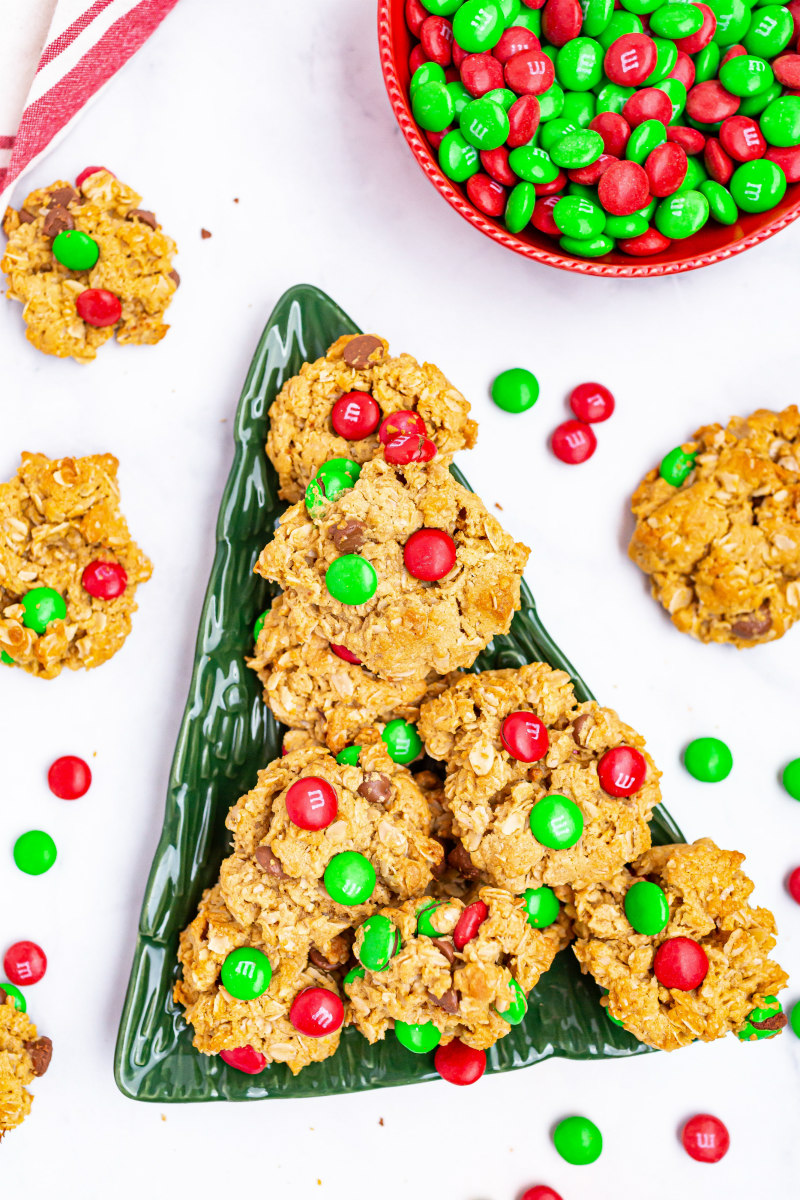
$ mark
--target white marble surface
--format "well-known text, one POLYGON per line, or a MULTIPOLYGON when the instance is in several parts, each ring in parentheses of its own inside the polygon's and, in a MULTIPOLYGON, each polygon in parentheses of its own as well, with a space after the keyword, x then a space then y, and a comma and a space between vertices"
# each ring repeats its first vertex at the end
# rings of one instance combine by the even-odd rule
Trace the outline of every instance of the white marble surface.
POLYGON ((433 358, 471 398, 482 428, 478 448, 460 464, 488 503, 500 502, 507 527, 534 547, 528 575, 547 626, 603 700, 645 733, 664 774, 665 799, 687 833, 746 850, 759 900, 776 910, 781 928, 781 961, 800 973, 800 911, 783 891, 785 872, 800 861, 799 810, 776 782, 780 765, 800 753, 797 694, 800 630, 769 647, 743 652, 699 645, 673 631, 625 556, 627 497, 642 472, 700 423, 797 399, 796 287, 800 224, 732 262, 686 276, 644 282, 583 279, 526 262, 482 238, 448 208, 418 171, 393 121, 378 72, 373 3, 361 0, 283 5, 239 0, 224 23, 216 0, 186 0, 42 167, 38 184, 102 161, 139 188, 179 243, 183 286, 172 309, 173 330, 159 348, 108 349, 88 368, 41 357, 25 343, 17 306, 0 304, 3 430, 0 478, 13 474, 19 449, 75 454, 112 450, 121 458, 123 498, 132 529, 157 566, 125 650, 100 671, 44 683, 10 671, 0 675, 0 876, 2 948, 24 936, 42 943, 51 960, 46 978, 29 993, 30 1011, 57 1044, 51 1072, 38 1086, 33 1116, 0 1150, 0 1180, 7 1194, 75 1197, 268 1194, 299 1200, 379 1194, 387 1199, 514 1200, 525 1185, 547 1181, 570 1200, 775 1197, 796 1195, 800 1042, 789 1032, 772 1042, 742 1046, 734 1039, 630 1063, 550 1063, 462 1091, 442 1083, 328 1100, 224 1106, 147 1106, 124 1100, 112 1081, 112 1054, 145 877, 160 828, 166 780, 188 680, 220 493, 231 461, 230 419, 259 331, 280 293, 300 280, 324 287, 362 326, 385 332, 395 347, 433 358), (600 430, 595 459, 576 469, 557 464, 545 446, 571 385, 598 377, 618 395, 618 414, 600 430), (601 1161, 583 1170, 560 1162, 548 1138, 553 1122, 574 1111, 594 1117, 606 1136, 601 1161), (675 1140, 682 1120, 708 1110, 728 1122, 733 1149, 716 1168, 693 1163, 675 1140), (695 783, 680 765, 680 748, 695 735, 723 735, 735 753, 735 772, 718 787, 695 783), (530 413, 512 418, 492 408, 486 389, 493 374, 510 365, 527 365, 541 378, 542 398, 530 413), (96 771, 92 792, 74 805, 54 800, 43 781, 48 763, 60 753, 84 754, 96 771), (43 878, 25 878, 10 862, 11 841, 29 827, 46 827, 59 842, 59 864, 43 878))

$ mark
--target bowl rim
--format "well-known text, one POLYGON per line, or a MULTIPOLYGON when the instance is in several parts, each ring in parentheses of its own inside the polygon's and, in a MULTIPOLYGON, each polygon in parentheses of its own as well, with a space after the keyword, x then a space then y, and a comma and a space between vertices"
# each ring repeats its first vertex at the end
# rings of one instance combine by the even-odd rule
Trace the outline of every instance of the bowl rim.
POLYGON ((800 184, 796 184, 797 194, 791 206, 773 219, 730 245, 706 251, 671 262, 654 262, 634 259, 629 263, 612 263, 589 259, 575 259, 554 251, 549 251, 518 237, 488 218, 472 205, 443 173, 412 115, 396 69, 392 23, 395 8, 404 8, 404 0, 378 0, 378 36, 380 61, 385 86, 395 118, 419 166, 438 191, 457 212, 483 234, 516 253, 549 266, 579 274, 617 278, 654 277, 683 273, 727 260, 767 240, 785 228, 800 216, 800 184))

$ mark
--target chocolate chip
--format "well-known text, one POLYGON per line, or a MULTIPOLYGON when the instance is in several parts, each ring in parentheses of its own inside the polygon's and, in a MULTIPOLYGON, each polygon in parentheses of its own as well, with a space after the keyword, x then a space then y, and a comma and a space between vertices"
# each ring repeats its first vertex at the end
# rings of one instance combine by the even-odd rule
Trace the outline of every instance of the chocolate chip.
POLYGON ((356 553, 363 546, 365 539, 365 523, 356 518, 343 518, 331 529, 329 534, 337 549, 343 554, 356 553))
POLYGON ((7 994, 4 989, 0 988, 0 1004, 5 1004, 7 1000, 7 994))
POLYGON ((572 723, 572 735, 573 739, 578 745, 582 745, 581 736, 582 732, 588 725, 592 723, 592 718, 590 714, 585 713, 578 716, 572 723))
POLYGON ((460 1001, 459 993, 454 989, 449 989, 439 997, 434 996, 432 992, 428 993, 436 1005, 443 1009, 447 1013, 452 1015, 458 1012, 460 1001))
POLYGON ((72 203, 79 201, 79 195, 77 191, 68 185, 48 192, 48 208, 59 206, 67 207, 72 203))
POLYGON ((745 639, 755 638, 769 631, 772 625, 772 619, 770 614, 768 601, 765 601, 758 610, 742 615, 731 624, 731 631, 738 636, 745 639))
POLYGON ((34 1041, 25 1041, 24 1045, 29 1054, 34 1075, 41 1076, 45 1074, 50 1064, 53 1047, 51 1039, 46 1036, 42 1036, 34 1041))
POLYGON ((372 803, 381 804, 386 804, 391 796, 392 788, 392 783, 389 777, 379 772, 370 772, 364 779, 357 789, 357 793, 372 803))
POLYGON ((339 963, 330 961, 325 958, 320 951, 312 947, 309 951, 309 961, 320 970, 325 972, 330 973, 338 969, 340 965, 339 963))
POLYGON ((42 230, 45 237, 54 238, 62 231, 75 229, 75 220, 64 206, 56 205, 48 210, 45 216, 42 230))
POLYGON ((475 867, 468 853, 461 842, 458 842, 455 847, 448 856, 448 862, 451 867, 458 872, 465 878, 471 880, 478 878, 480 873, 478 868, 475 867))
POLYGON ((438 938, 436 939, 432 939, 432 944, 436 946, 447 959, 450 964, 454 963, 455 957, 455 952, 453 944, 444 938, 438 938))
POLYGON ((435 879, 441 878, 444 874, 447 866, 446 859, 446 847, 444 842, 441 838, 435 837, 432 840, 438 843, 441 849, 441 855, 436 862, 431 863, 431 873, 435 879))
POLYGON ((755 1030, 777 1031, 786 1026, 788 1019, 785 1013, 780 1012, 762 1021, 750 1021, 749 1023, 755 1030))
POLYGON ((211 238, 212 235, 211 232, 204 228, 201 228, 201 238, 204 240, 211 238))
POLYGON ((143 223, 147 225, 154 230, 157 228, 158 222, 155 214, 150 211, 137 208, 129 211, 128 218, 136 217, 143 223))
POLYGON ((343 359, 348 366, 357 369, 365 369, 380 362, 385 352, 383 344, 379 338, 373 335, 358 335, 350 340, 345 347, 343 353, 343 359))
POLYGON ((21 224, 31 223, 36 220, 36 215, 23 208, 18 211, 19 220, 21 224))
POLYGON ((278 858, 271 850, 268 846, 262 845, 257 848, 254 854, 254 857, 258 865, 269 874, 277 878, 283 879, 287 877, 278 858))
POLYGON ((177 289, 180 285, 180 275, 176 270, 172 270, 168 273, 168 277, 173 280, 177 289))

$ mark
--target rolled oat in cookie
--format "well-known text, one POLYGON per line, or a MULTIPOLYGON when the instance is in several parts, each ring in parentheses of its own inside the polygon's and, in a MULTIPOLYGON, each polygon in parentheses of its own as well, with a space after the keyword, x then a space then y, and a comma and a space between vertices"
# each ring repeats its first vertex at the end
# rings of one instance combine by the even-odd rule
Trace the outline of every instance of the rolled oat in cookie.
POLYGON ((0 1142, 6 1133, 21 1124, 31 1109, 32 1097, 28 1089, 33 1080, 47 1072, 52 1054, 52 1041, 47 1037, 38 1035, 36 1027, 25 1013, 18 1008, 14 999, 0 987, 0 1142))
POLYGON ((474 446, 478 425, 469 418, 470 405, 433 364, 419 364, 411 355, 390 356, 387 342, 373 335, 344 335, 331 346, 325 357, 303 365, 299 374, 286 382, 270 409, 270 429, 267 441, 267 454, 278 472, 281 497, 293 503, 299 500, 319 467, 330 458, 344 457, 362 464, 372 458, 380 447, 378 430, 385 417, 402 410, 418 413, 437 448, 440 458, 446 465, 457 450, 474 446), (331 418, 335 404, 352 392, 371 401, 368 414, 355 423, 331 418), (359 436, 342 436, 334 426, 334 421, 345 433, 359 436))
POLYGON ((344 646, 379 678, 398 681, 421 678, 433 670, 441 675, 470 665, 495 635, 507 632, 520 600, 520 580, 530 550, 507 534, 478 497, 460 485, 438 461, 395 468, 379 457, 364 465, 355 484, 332 501, 318 520, 311 520, 303 503, 294 505, 283 515, 274 537, 261 554, 255 570, 282 585, 303 637, 315 632, 329 642, 344 646), (404 547, 414 533, 426 528, 445 532, 455 546, 455 567, 433 583, 413 576, 405 566, 404 547), (330 588, 342 565, 359 568, 372 594, 363 602, 353 603, 334 598, 330 588), (357 519, 364 524, 364 541, 357 555, 341 556, 331 535, 343 519, 357 519))
POLYGON ((633 496, 632 509, 637 523, 629 548, 630 558, 649 576, 653 596, 664 606, 676 627, 704 642, 727 642, 743 648, 779 638, 800 616, 800 411, 793 405, 777 413, 762 408, 746 419, 732 418, 725 428, 717 424, 703 427, 682 447, 694 469, 675 487, 655 468, 641 482, 633 496))
POLYGON ((648 823, 653 807, 660 802, 659 772, 644 749, 644 740, 612 711, 593 702, 577 704, 568 675, 540 662, 517 669, 492 670, 465 675, 438 697, 422 706, 418 728, 429 755, 446 763, 444 801, 452 816, 452 834, 461 841, 456 850, 462 872, 471 866, 491 883, 519 894, 528 887, 589 882, 609 877, 651 845, 648 823), (608 753, 624 747, 631 752, 642 774, 634 790, 625 795, 611 794, 601 782, 608 753), (526 714, 545 731, 534 760, 524 762, 508 749, 506 721, 514 714, 526 714), (545 841, 540 823, 553 810, 554 836, 545 841), (576 822, 565 837, 560 825, 562 810, 576 822))
POLYGON ((643 1043, 668 1051, 697 1040, 710 1041, 745 1027, 749 1015, 785 986, 789 976, 768 956, 776 943, 773 913, 748 903, 754 885, 741 869, 744 854, 720 849, 706 837, 693 843, 654 847, 608 881, 560 893, 574 922, 576 940, 573 947, 584 974, 588 972, 608 994, 604 1001, 611 1015, 643 1043), (687 939, 696 944, 695 955, 707 961, 706 972, 698 986, 687 989, 660 983, 657 953, 675 939, 687 939), (631 923, 644 924, 630 900, 633 888, 644 886, 660 890, 664 915, 649 928, 665 923, 655 934, 638 933, 631 923))
POLYGON ((131 629, 131 615, 136 610, 135 595, 138 585, 151 577, 151 563, 131 539, 127 524, 119 509, 118 460, 110 454, 79 458, 47 459, 44 455, 23 453, 21 466, 15 478, 0 486, 0 654, 3 662, 47 679, 57 676, 63 667, 92 669, 104 662, 120 649, 131 629))

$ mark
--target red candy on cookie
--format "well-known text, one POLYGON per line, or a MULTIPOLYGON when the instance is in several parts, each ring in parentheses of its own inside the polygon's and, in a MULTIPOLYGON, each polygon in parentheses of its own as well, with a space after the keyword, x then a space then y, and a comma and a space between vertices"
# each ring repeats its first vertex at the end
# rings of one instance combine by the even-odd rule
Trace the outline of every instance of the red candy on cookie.
POLYGON ((477 900, 469 905, 462 911, 453 933, 453 939, 456 949, 460 950, 477 935, 479 928, 488 916, 488 907, 483 901, 477 900))
POLYGON ((287 813, 291 822, 300 828, 316 831, 327 827, 335 820, 338 810, 338 801, 335 790, 327 781, 318 777, 310 776, 296 781, 288 790, 285 801, 287 813))
POLYGON ((384 445, 400 435, 407 435, 414 434, 427 437, 427 428, 423 419, 417 412, 410 410, 400 410, 386 416, 381 423, 378 432, 379 439, 384 445))
POLYGON ((335 433, 347 440, 362 440, 376 431, 381 419, 380 408, 374 399, 366 392, 354 391, 345 394, 336 401, 331 411, 331 422, 335 433))
POLYGON ((221 1051, 220 1056, 227 1064, 246 1074, 257 1074, 264 1070, 267 1064, 267 1058, 248 1044, 247 1046, 221 1051))
POLYGON ((454 1039, 446 1045, 440 1045, 435 1052, 434 1063, 436 1070, 443 1079, 458 1086, 467 1086, 479 1081, 486 1069, 486 1051, 475 1049, 464 1044, 458 1039, 454 1039))
POLYGON ((355 665, 361 665, 362 661, 353 654, 345 647, 341 645, 330 643, 330 649, 342 660, 355 665))
POLYGON ((113 599, 123 594, 127 586, 127 573, 119 563, 96 560, 85 568, 81 578, 82 587, 92 596, 99 599, 113 599))
POLYGON ((508 753, 518 761, 531 763, 542 759, 549 748, 549 738, 546 727, 539 717, 531 711, 517 711, 510 714, 504 719, 501 729, 501 740, 508 753))
POLYGON ((410 575, 417 579, 430 582, 440 580, 452 570, 456 562, 456 548, 452 537, 444 531, 436 528, 424 528, 414 532, 404 546, 404 563, 410 575))
POLYGON ((342 1001, 338 995, 328 989, 320 987, 307 987, 296 996, 290 1008, 289 1019, 294 1028, 303 1035, 316 1038, 327 1036, 334 1033, 341 1027, 344 1017, 344 1009, 342 1001))
POLYGON ((122 305, 118 297, 108 290, 102 289, 89 288, 80 293, 76 299, 76 310, 79 316, 89 325, 95 327, 107 327, 115 324, 120 320, 122 313, 122 305))
POLYGON ((642 753, 630 746, 622 745, 605 751, 598 763, 598 775, 601 786, 608 794, 619 797, 628 796, 639 790, 645 780, 647 769, 646 761, 642 753))
POLYGON ((708 972, 709 964, 706 953, 698 943, 687 937, 676 937, 664 941, 657 950, 654 959, 653 968, 656 979, 666 988, 690 991, 700 986, 708 972))

